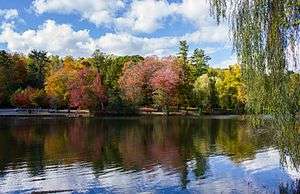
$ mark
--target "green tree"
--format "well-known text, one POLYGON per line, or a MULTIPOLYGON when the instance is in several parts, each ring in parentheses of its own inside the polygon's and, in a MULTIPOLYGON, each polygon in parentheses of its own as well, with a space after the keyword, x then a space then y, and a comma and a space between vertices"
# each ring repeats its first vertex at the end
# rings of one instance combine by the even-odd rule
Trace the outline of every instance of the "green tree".
POLYGON ((22 55, 16 54, 10 54, 5 51, 0 51, 0 103, 1 105, 1 101, 4 105, 9 105, 9 97, 13 92, 19 88, 24 87, 25 83, 26 75, 26 66, 27 64, 25 59, 22 55))
POLYGON ((209 78, 207 74, 201 75, 203 76, 198 77, 194 84, 193 92, 195 93, 196 98, 198 102, 197 104, 200 109, 201 107, 201 110, 205 109, 209 106, 210 92, 210 82, 209 78))
POLYGON ((300 74, 298 73, 293 73, 290 75, 289 82, 289 94, 290 98, 292 101, 291 105, 295 111, 294 115, 295 114, 299 111, 300 105, 300 74))
POLYGON ((29 57, 28 72, 28 77, 29 85, 33 86, 31 87, 43 88, 46 74, 46 69, 49 62, 49 58, 47 56, 47 52, 43 51, 40 51, 34 50, 30 52, 28 56, 29 57))
POLYGON ((97 72, 103 72, 104 75, 108 66, 106 62, 107 56, 102 52, 98 49, 96 50, 95 51, 92 56, 92 63, 94 67, 99 71, 97 72))
POLYGON ((46 67, 46 74, 45 76, 47 77, 51 75, 58 70, 63 67, 63 58, 62 60, 59 56, 55 55, 51 55, 49 58, 49 62, 46 67))
POLYGON ((199 111, 212 112, 213 110, 214 109, 219 107, 219 101, 217 92, 216 87, 216 81, 217 77, 212 73, 211 74, 212 69, 208 69, 208 73, 198 77, 193 86, 193 90, 195 98, 195 106, 199 107, 199 111))
POLYGON ((211 58, 205 54, 204 50, 200 49, 196 48, 198 49, 195 49, 191 58, 191 63, 195 69, 195 75, 193 76, 197 77, 201 76, 203 74, 207 73, 208 67, 208 62, 211 58))
POLYGON ((288 84, 289 78, 287 70, 289 66, 289 61, 297 65, 297 61, 298 55, 296 46, 299 42, 300 23, 299 14, 299 0, 265 0, 253 1, 235 0, 231 1, 223 0, 210 0, 211 7, 214 15, 219 22, 222 19, 228 19, 233 37, 234 47, 242 66, 243 76, 245 81, 248 99, 247 106, 250 112, 258 114, 269 114, 275 117, 276 124, 276 128, 286 128, 282 124, 294 121, 295 107, 291 106, 292 101, 288 93, 288 84))
POLYGON ((179 51, 178 56, 179 62, 181 66, 183 72, 182 73, 182 82, 179 87, 179 105, 186 107, 190 105, 191 103, 191 97, 192 91, 193 85, 192 87, 193 81, 193 69, 188 60, 188 51, 189 47, 187 41, 185 40, 183 40, 179 42, 179 51))
POLYGON ((188 64, 188 52, 189 48, 188 44, 186 40, 183 40, 179 42, 179 50, 178 57, 183 65, 184 66, 188 64))
POLYGON ((112 55, 107 57, 107 63, 108 65, 105 74, 103 74, 104 83, 107 88, 108 102, 108 108, 116 110, 123 109, 122 107, 126 106, 125 101, 124 103, 121 96, 121 92, 118 81, 122 73, 125 64, 130 62, 131 63, 135 64, 142 61, 143 57, 137 55, 135 56, 116 56, 112 55))
POLYGON ((4 51, 0 51, 0 104, 6 100, 9 95, 10 91, 11 80, 9 76, 13 74, 10 73, 12 73, 11 69, 13 61, 12 60, 10 56, 7 52, 3 50, 4 51))

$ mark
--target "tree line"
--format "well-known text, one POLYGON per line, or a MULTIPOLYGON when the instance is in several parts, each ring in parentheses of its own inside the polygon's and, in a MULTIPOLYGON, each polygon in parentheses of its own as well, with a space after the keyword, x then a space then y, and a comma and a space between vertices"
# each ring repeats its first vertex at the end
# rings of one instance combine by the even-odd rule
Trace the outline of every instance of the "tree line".
MULTIPOLYGON (((209 66, 210 57, 201 49, 195 49, 191 56, 188 55, 189 47, 186 41, 180 41, 178 55, 160 58, 156 56, 147 57, 137 56, 121 56, 109 55, 96 50, 91 57, 81 58, 74 58, 70 56, 62 58, 58 56, 50 55, 44 51, 33 50, 27 55, 16 53, 9 53, 5 51, 0 51, 0 107, 37 108, 54 108, 59 109, 64 108, 87 109, 94 111, 134 111, 136 107, 152 107, 164 111, 181 108, 196 107, 202 113, 212 113, 217 110, 228 111, 235 113, 244 113, 247 97, 245 87, 241 73, 241 68, 238 64, 232 65, 225 69, 213 68, 209 66)), ((290 94, 299 99, 299 85, 300 77, 298 73, 290 72, 290 94)), ((299 100, 295 100, 296 104, 292 106, 299 106, 299 100)))

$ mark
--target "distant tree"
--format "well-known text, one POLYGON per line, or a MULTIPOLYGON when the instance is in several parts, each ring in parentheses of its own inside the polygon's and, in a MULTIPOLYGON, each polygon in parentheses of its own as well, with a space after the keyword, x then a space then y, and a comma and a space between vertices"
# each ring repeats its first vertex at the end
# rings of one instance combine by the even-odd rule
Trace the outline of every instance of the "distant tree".
POLYGON ((1 69, 0 67, 0 105, 2 104, 5 98, 6 94, 6 89, 5 84, 6 80, 4 79, 6 79, 4 74, 2 70, 1 69))
POLYGON ((97 72, 103 72, 101 73, 105 74, 107 67, 106 62, 106 58, 107 58, 105 54, 106 53, 101 52, 98 48, 97 51, 96 49, 92 56, 92 63, 94 67, 99 71, 97 72))
POLYGON ((210 102, 211 93, 210 88, 211 82, 209 76, 208 78, 208 74, 203 74, 202 76, 198 77, 194 84, 194 87, 193 92, 195 93, 196 99, 198 103, 197 104, 200 109, 201 107, 201 110, 209 108, 210 102))
POLYGON ((199 107, 200 111, 212 112, 215 109, 219 107, 219 100, 217 91, 216 86, 216 82, 217 76, 212 73, 212 69, 208 69, 208 73, 198 77, 194 84, 194 88, 193 89, 195 101, 195 106, 199 107))
POLYGON ((245 87, 241 79, 241 69, 239 65, 233 65, 229 67, 229 68, 222 71, 221 72, 216 82, 216 87, 218 94, 220 102, 221 107, 224 109, 232 109, 238 111, 243 109, 246 102, 246 96, 245 87))
POLYGON ((28 56, 29 57, 28 72, 28 79, 29 83, 32 87, 43 88, 45 79, 46 71, 47 66, 49 62, 49 58, 47 56, 47 52, 43 51, 40 51, 34 50, 30 52, 28 56))
POLYGON ((108 101, 106 91, 104 84, 102 82, 101 76, 99 72, 97 72, 93 81, 91 85, 90 92, 91 90, 91 96, 94 100, 94 103, 91 104, 96 105, 97 108, 100 108, 100 110, 104 110, 104 104, 108 101))
POLYGON ((26 83, 27 73, 27 64, 26 57, 22 55, 18 54, 14 54, 13 53, 12 58, 13 63, 11 68, 12 70, 10 76, 12 79, 12 86, 13 90, 15 90, 19 88, 25 87, 26 83))
POLYGON ((35 89, 32 95, 30 101, 31 99, 31 103, 34 107, 38 107, 45 108, 49 106, 49 99, 44 90, 42 89, 35 89))
POLYGON ((52 73, 52 74, 47 77, 45 83, 45 90, 47 94, 50 98, 50 106, 58 108, 63 107, 67 107, 69 103, 69 93, 68 84, 74 77, 76 73, 80 68, 79 68, 77 63, 74 59, 70 57, 66 57, 63 61, 63 63, 62 67, 53 72, 52 73))
POLYGON ((121 90, 119 86, 118 80, 119 80, 122 73, 123 68, 126 63, 130 63, 135 64, 143 60, 144 59, 140 56, 120 56, 109 55, 106 59, 107 69, 106 67, 106 72, 102 72, 102 74, 103 82, 107 89, 108 101, 108 108, 113 109, 122 109, 123 106, 126 106, 126 103, 122 99, 121 94, 121 90))
POLYGON ((8 53, 5 51, 0 51, 0 105, 2 101, 7 106, 9 101, 9 97, 13 92, 19 88, 24 86, 25 84, 26 72, 26 61, 24 57, 18 54, 14 54, 12 55, 8 53))
POLYGON ((179 104, 186 107, 190 105, 192 100, 191 98, 192 90, 193 86, 192 85, 194 81, 193 74, 193 68, 189 62, 188 59, 188 51, 189 47, 187 41, 185 40, 179 42, 179 52, 177 56, 182 69, 182 77, 181 75, 182 82, 179 87, 179 96, 180 102, 179 104))
POLYGON ((0 105, 6 99, 9 93, 9 88, 10 82, 9 75, 11 75, 11 71, 12 61, 9 54, 5 51, 3 50, 1 51, 0 52, 0 105))
POLYGON ((100 73, 91 69, 92 68, 83 68, 83 69, 77 72, 74 79, 69 82, 70 98, 70 103, 71 107, 78 108, 86 108, 94 110, 103 110, 105 104, 107 100, 105 88, 103 84, 102 83, 100 73))
POLYGON ((205 54, 204 50, 200 49, 195 49, 191 58, 191 63, 196 70, 194 76, 197 77, 201 76, 203 74, 207 73, 208 67, 208 62, 211 58, 205 54))
POLYGON ((124 66, 123 73, 119 80, 119 84, 124 97, 128 102, 138 105, 148 105, 153 103, 152 94, 153 91, 151 87, 150 81, 152 77, 154 72, 155 72, 163 66, 162 62, 160 61, 158 57, 146 57, 145 60, 136 64, 129 62, 124 66))
POLYGON ((188 64, 188 52, 189 48, 188 44, 186 40, 183 40, 179 42, 179 50, 178 57, 180 60, 180 61, 183 65, 183 66, 188 64))
POLYGON ((178 88, 179 85, 181 80, 180 79, 181 69, 178 63, 177 64, 177 59, 171 58, 167 58, 162 60, 163 65, 160 69, 155 72, 154 73, 150 81, 152 89, 153 89, 153 95, 154 103, 165 109, 167 112, 169 109, 169 105, 173 104, 173 105, 177 104, 176 99, 178 88))
POLYGON ((17 107, 23 108, 36 107, 46 107, 47 105, 47 98, 45 93, 43 90, 31 88, 32 87, 27 87, 27 88, 23 90, 21 89, 17 90, 11 97, 11 104, 17 107))
POLYGON ((46 67, 46 74, 45 76, 47 77, 51 75, 58 70, 63 67, 63 63, 64 61, 59 56, 55 55, 51 55, 49 58, 49 62, 46 67))
POLYGON ((34 89, 32 88, 27 88, 24 90, 20 89, 15 92, 11 97, 11 104, 17 107, 22 108, 27 108, 32 106, 32 102, 31 99, 33 95, 34 91, 34 89))

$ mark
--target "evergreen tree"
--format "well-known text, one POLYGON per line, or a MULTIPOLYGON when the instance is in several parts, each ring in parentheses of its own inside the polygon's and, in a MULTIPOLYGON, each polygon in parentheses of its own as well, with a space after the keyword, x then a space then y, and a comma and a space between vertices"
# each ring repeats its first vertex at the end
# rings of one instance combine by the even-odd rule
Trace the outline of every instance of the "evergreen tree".
POLYGON ((45 51, 40 51, 34 50, 28 55, 29 59, 29 62, 27 72, 28 70, 28 79, 29 85, 33 86, 31 87, 43 88, 44 84, 45 77, 46 73, 47 66, 49 62, 49 60, 47 56, 47 52, 45 51))
POLYGON ((192 64, 195 68, 195 77, 198 77, 202 75, 203 74, 207 73, 208 67, 208 62, 211 58, 205 54, 204 50, 202 49, 197 49, 199 48, 195 49, 191 58, 191 62, 192 64))
POLYGON ((188 61, 188 52, 189 48, 188 44, 186 40, 183 40, 179 42, 179 49, 178 58, 182 61, 180 62, 184 65, 183 66, 187 65, 188 61))

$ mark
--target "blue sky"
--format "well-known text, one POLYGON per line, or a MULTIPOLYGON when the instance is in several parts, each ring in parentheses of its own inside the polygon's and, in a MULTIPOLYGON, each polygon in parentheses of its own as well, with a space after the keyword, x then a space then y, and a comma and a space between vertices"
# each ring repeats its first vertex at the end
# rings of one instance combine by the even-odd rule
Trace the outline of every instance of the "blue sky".
POLYGON ((209 7, 206 0, 93 0, 22 0, 22 4, 19 0, 0 0, 0 49, 4 49, 9 51, 27 53, 33 49, 45 50, 52 54, 56 54, 61 56, 72 55, 77 57, 86 56, 90 56, 95 49, 99 49, 107 53, 119 55, 130 55, 139 54, 145 56, 153 55, 164 56, 175 54, 178 52, 178 41, 183 40, 187 40, 190 46, 190 53, 196 48, 203 48, 212 58, 210 64, 215 67, 225 67, 237 61, 232 51, 231 43, 228 37, 228 29, 225 24, 217 25, 213 19, 209 14, 209 7))

